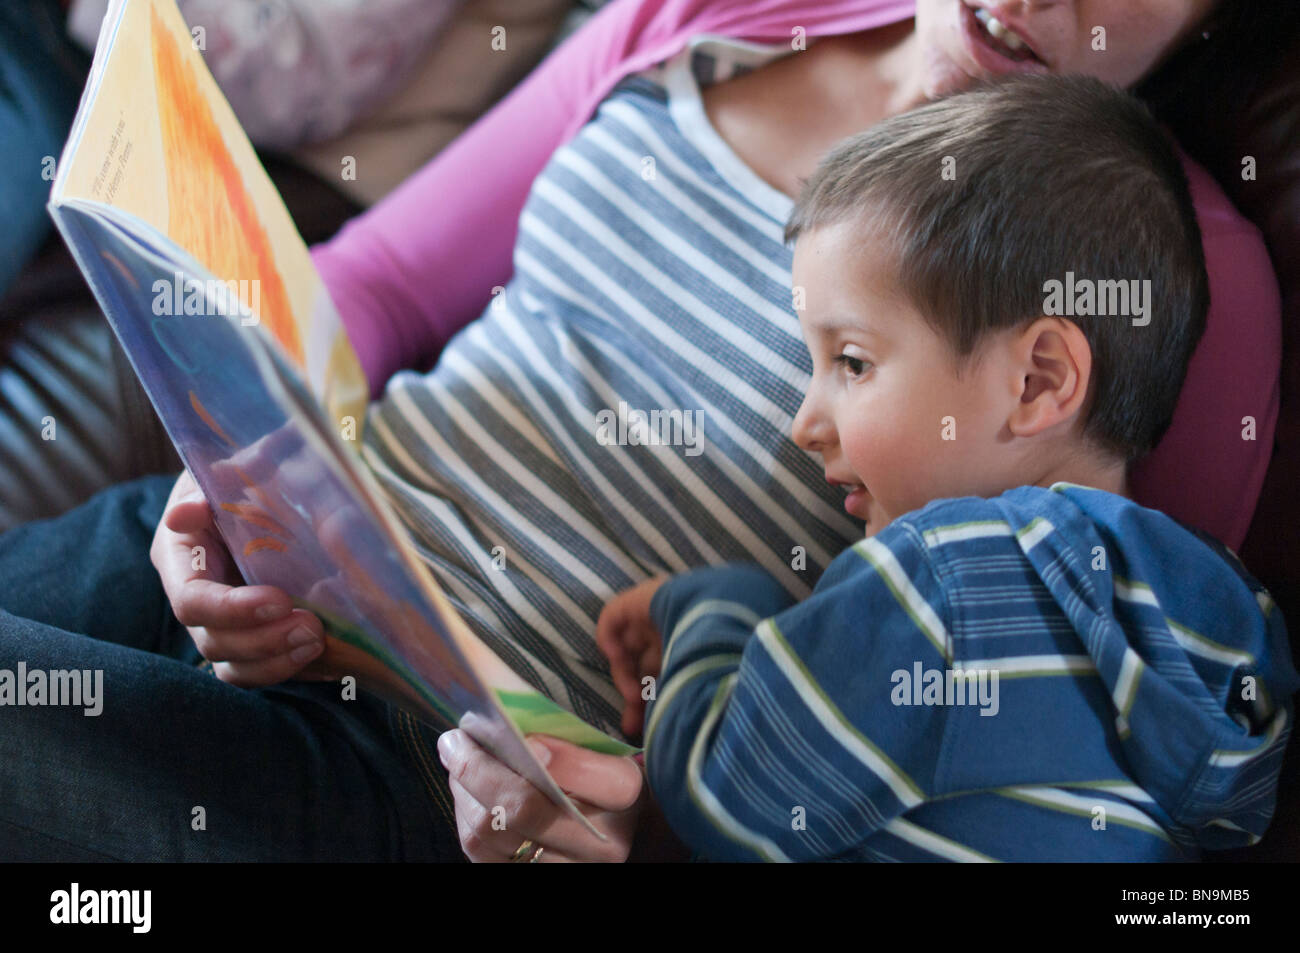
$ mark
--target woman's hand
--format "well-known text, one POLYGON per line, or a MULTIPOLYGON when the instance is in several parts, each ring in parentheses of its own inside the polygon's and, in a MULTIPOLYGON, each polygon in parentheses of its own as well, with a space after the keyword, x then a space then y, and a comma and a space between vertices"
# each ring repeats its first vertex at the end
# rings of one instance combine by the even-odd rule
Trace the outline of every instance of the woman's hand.
POLYGON ((527 744, 560 787, 574 798, 580 810, 609 840, 600 841, 538 789, 480 747, 465 731, 454 730, 442 733, 438 743, 439 758, 448 771, 462 850, 474 862, 508 862, 526 840, 545 848, 537 862, 624 862, 629 856, 642 807, 649 797, 641 767, 630 758, 597 753, 547 736, 529 736, 527 744))
POLYGON ((608 602, 598 618, 596 636, 597 645, 609 660, 613 682, 625 701, 621 730, 628 738, 636 738, 641 734, 646 706, 643 681, 646 677, 658 678, 662 663, 662 638, 650 615, 650 603, 658 588, 671 577, 661 575, 645 581, 620 593, 608 602))
POLYGON ((324 649, 323 625, 312 613, 294 608, 288 594, 271 586, 244 586, 241 576, 214 523, 211 509, 190 473, 184 471, 173 488, 149 552, 176 617, 185 625, 203 657, 213 662, 214 673, 225 682, 247 687, 274 684, 296 676, 324 649))

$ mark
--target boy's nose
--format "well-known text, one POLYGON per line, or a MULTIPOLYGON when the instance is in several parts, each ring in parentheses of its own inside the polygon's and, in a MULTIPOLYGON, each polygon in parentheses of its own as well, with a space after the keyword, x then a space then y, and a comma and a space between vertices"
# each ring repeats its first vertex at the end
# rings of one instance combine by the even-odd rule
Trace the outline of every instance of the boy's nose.
POLYGON ((831 429, 825 417, 817 412, 815 406, 810 399, 806 396, 793 421, 791 435, 795 443, 803 449, 812 452, 821 452, 831 440, 831 429))

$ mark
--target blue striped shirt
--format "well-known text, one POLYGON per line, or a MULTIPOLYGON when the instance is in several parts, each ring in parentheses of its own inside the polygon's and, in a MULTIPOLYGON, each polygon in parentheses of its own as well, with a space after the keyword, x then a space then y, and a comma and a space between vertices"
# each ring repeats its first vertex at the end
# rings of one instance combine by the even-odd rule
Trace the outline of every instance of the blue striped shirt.
POLYGON ((397 374, 369 415, 364 454, 425 561, 476 634, 534 686, 594 725, 617 734, 622 706, 594 640, 596 618, 612 594, 653 574, 745 559, 759 562, 793 595, 807 595, 823 568, 862 530, 842 509, 842 495, 824 482, 820 462, 797 448, 788 435, 812 369, 791 300, 790 251, 781 236, 792 202, 747 169, 709 126, 699 97, 699 81, 717 80, 773 54, 756 47, 696 43, 665 67, 622 82, 573 141, 559 149, 535 182, 521 217, 512 279, 481 316, 450 342, 430 374, 397 374), (696 446, 611 443, 601 432, 602 414, 618 413, 621 405, 633 411, 691 413, 699 440, 696 446), (793 570, 792 551, 805 555, 793 570))
POLYGON ((1297 688, 1283 619, 1266 593, 1223 546, 1121 496, 1061 483, 1050 490, 1025 486, 996 498, 937 501, 838 555, 807 600, 793 604, 781 585, 757 567, 703 569, 674 578, 657 592, 650 609, 666 640, 663 668, 646 721, 646 768, 653 789, 673 829, 706 858, 736 860, 1173 860, 1257 841, 1270 821, 1297 688))

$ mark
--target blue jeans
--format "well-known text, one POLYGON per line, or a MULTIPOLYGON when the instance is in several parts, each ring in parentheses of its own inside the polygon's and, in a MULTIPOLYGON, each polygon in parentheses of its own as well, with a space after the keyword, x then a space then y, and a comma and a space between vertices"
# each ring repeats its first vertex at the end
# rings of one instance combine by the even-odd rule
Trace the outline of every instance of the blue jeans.
POLYGON ((102 713, 88 717, 84 708, 0 705, 0 860, 462 860, 433 731, 368 693, 346 702, 337 683, 292 682, 250 691, 217 680, 172 612, 149 558, 149 545, 175 477, 162 476, 121 483, 56 519, 27 524, 0 535, 0 671, 102 670, 102 713))
POLYGON ((4 157, 6 172, 0 183, 0 280, 0 297, 52 228, 45 206, 52 182, 52 161, 59 158, 76 110, 90 61, 66 36, 63 13, 57 0, 6 0, 0 6, 0 156, 4 157))

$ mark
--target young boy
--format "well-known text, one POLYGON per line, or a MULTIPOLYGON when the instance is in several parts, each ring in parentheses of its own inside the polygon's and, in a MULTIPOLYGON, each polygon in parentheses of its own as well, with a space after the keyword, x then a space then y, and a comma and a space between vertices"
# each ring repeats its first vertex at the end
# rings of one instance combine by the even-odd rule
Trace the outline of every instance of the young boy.
POLYGON ((1298 680, 1279 611, 1225 547, 1125 498, 1127 469, 1167 428, 1209 301, 1200 238, 1186 182, 1173 150, 1140 103, 1096 81, 1034 76, 980 88, 884 122, 836 147, 807 184, 789 223, 796 302, 814 373, 792 431, 798 445, 823 457, 826 479, 846 489, 845 509, 867 521, 866 538, 833 561, 808 599, 798 603, 760 569, 721 566, 648 582, 616 597, 601 616, 597 634, 627 705, 625 729, 639 730, 647 685, 646 773, 669 823, 703 857, 722 860, 1174 860, 1258 840, 1269 823, 1298 680))

